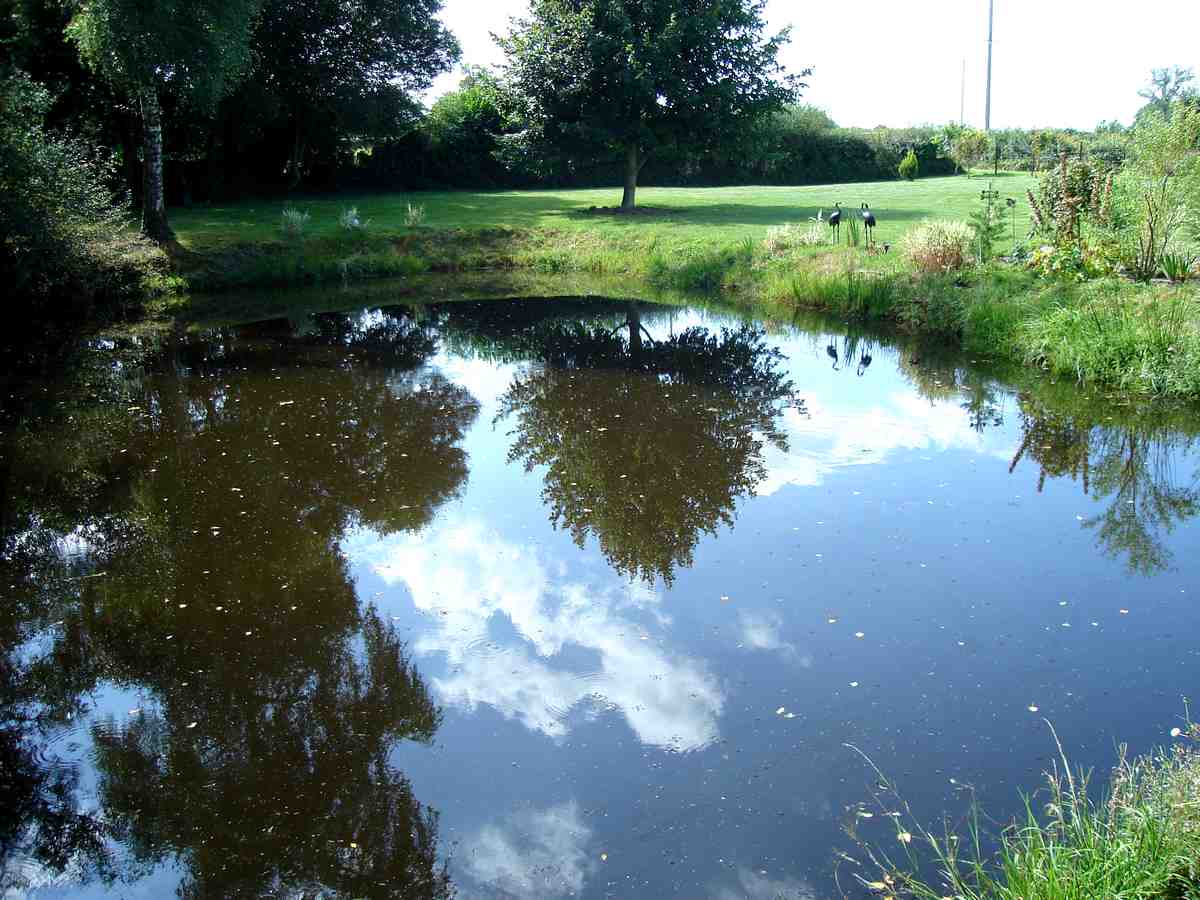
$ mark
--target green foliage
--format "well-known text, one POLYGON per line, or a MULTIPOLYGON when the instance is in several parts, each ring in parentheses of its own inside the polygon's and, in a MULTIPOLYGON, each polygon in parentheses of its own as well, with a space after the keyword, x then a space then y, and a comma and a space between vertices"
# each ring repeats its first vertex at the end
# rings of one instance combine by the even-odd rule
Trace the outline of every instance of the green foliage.
POLYGON ((948 148, 950 156, 959 168, 969 175, 971 167, 978 164, 987 154, 990 142, 986 133, 977 129, 963 128, 952 138, 948 148))
POLYGON ((303 238, 310 219, 310 213, 287 206, 281 213, 280 231, 284 238, 290 240, 299 240, 303 238))
POLYGON ((1059 244, 1046 244, 1036 247, 1028 258, 1027 264, 1030 270, 1045 278, 1081 281, 1115 274, 1119 267, 1119 256, 1113 244, 1085 240, 1059 244))
POLYGON ((483 69, 470 69, 457 90, 443 95, 433 105, 422 124, 422 129, 428 138, 435 170, 434 177, 445 182, 466 186, 497 186, 511 180, 511 176, 497 156, 498 138, 506 129, 506 109, 512 106, 504 87, 495 76, 483 69))
POLYGON ((856 211, 849 211, 843 214, 842 222, 842 226, 845 230, 847 247, 858 248, 861 242, 861 232, 860 219, 856 211))
POLYGON ((1164 253, 1162 257, 1162 272, 1165 277, 1174 282, 1181 283, 1188 281, 1195 273, 1196 266, 1200 258, 1196 253, 1182 251, 1164 253))
POLYGON ((975 237, 969 225, 960 221, 931 221, 923 223, 910 231, 903 238, 902 246, 905 257, 917 271, 930 274, 958 272, 970 264, 975 237))
POLYGON ((459 56, 459 45, 440 20, 441 0, 362 0, 358 2, 309 2, 305 0, 265 0, 249 46, 255 59, 254 74, 239 92, 243 103, 253 96, 256 107, 269 111, 271 125, 291 137, 289 144, 271 149, 288 154, 285 162, 291 185, 298 184, 318 161, 331 165, 351 141, 382 140, 398 137, 411 129, 420 116, 420 106, 412 97, 427 89, 438 74, 449 69, 459 56))
POLYGON ((1197 92, 1193 85, 1195 74, 1193 69, 1176 66, 1152 69, 1149 83, 1137 93, 1148 102, 1138 112, 1135 118, 1135 127, 1143 124, 1155 116, 1170 119, 1175 104, 1181 101, 1196 100, 1197 92))
POLYGON ((1004 238, 1005 226, 1002 214, 1002 208, 996 202, 999 198, 999 192, 994 190, 990 181, 987 189, 980 193, 980 206, 970 214, 969 223, 973 236, 973 245, 977 261, 981 264, 989 262, 994 255, 995 245, 1004 238))
POLYGON ((1180 100, 1169 119, 1156 112, 1144 116, 1133 133, 1134 160, 1119 179, 1124 210, 1132 223, 1124 235, 1129 268, 1137 278, 1150 279, 1158 274, 1162 257, 1173 245, 1189 221, 1194 223, 1200 207, 1200 108, 1180 100))
POLYGON ((93 303, 113 307, 140 304, 144 283, 162 268, 162 256, 127 232, 127 219, 108 186, 110 166, 81 142, 53 134, 41 124, 50 103, 50 94, 22 73, 10 71, 0 76, 0 273, 8 296, 19 300, 7 308, 8 316, 67 317, 91 312, 93 303))
POLYGON ((554 147, 604 151, 626 159, 627 193, 622 205, 633 206, 632 191, 647 154, 684 143, 693 149, 727 146, 739 139, 747 125, 784 107, 801 85, 784 74, 777 55, 788 39, 787 30, 766 38, 762 0, 701 0, 682 16, 675 0, 627 0, 567 2, 563 0, 535 0, 528 18, 515 21, 511 32, 499 41, 509 57, 506 75, 522 105, 521 114, 529 126, 531 139, 554 147))
POLYGON ((919 171, 919 162, 914 149, 910 149, 898 165, 898 174, 905 179, 911 181, 917 178, 919 171))
POLYGON ((172 92, 207 112, 212 110, 220 98, 229 92, 249 68, 251 57, 248 37, 260 4, 257 0, 172 0, 147 4, 138 0, 91 0, 80 5, 68 28, 68 35, 76 44, 84 60, 108 79, 135 94, 147 88, 172 92))
MULTIPOLYGON (((886 851, 865 848, 880 868, 881 885, 894 894, 921 900, 938 900, 947 896, 968 900, 1063 900, 1067 898, 1128 898, 1138 900, 1193 896, 1200 874, 1200 819, 1193 800, 1200 787, 1200 756, 1193 746, 1179 745, 1130 760, 1123 749, 1104 796, 1094 798, 1086 771, 1073 771, 1059 745, 1060 761, 1048 775, 1044 803, 1032 796, 1025 798, 1025 814, 999 834, 999 852, 993 860, 983 855, 988 839, 983 835, 978 808, 972 811, 965 839, 949 831, 939 836, 922 827, 886 778, 881 803, 899 804, 906 816, 896 821, 897 832, 909 835, 909 841, 931 850, 939 875, 934 884, 917 874, 920 860, 905 841, 906 860, 894 862, 886 851)), ((1188 739, 1194 742, 1200 735, 1195 726, 1189 726, 1188 739)))
POLYGON ((1116 282, 1101 282, 1084 296, 1087 302, 1071 303, 1049 311, 1023 326, 1022 343, 1027 360, 1062 375, 1112 384, 1125 389, 1157 394, 1184 395, 1200 391, 1200 299, 1185 289, 1143 290, 1116 282))

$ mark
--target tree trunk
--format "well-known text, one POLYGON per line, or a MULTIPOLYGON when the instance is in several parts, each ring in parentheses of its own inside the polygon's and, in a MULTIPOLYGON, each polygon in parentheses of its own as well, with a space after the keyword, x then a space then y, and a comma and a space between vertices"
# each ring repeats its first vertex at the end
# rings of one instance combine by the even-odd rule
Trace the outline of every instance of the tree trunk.
POLYGON ((143 179, 142 230, 150 238, 160 244, 167 242, 173 237, 167 221, 164 194, 162 116, 156 89, 152 86, 141 90, 140 102, 143 120, 143 179))
POLYGON ((625 211, 630 211, 634 210, 638 175, 641 168, 637 143, 631 143, 627 148, 624 187, 621 209, 625 211))

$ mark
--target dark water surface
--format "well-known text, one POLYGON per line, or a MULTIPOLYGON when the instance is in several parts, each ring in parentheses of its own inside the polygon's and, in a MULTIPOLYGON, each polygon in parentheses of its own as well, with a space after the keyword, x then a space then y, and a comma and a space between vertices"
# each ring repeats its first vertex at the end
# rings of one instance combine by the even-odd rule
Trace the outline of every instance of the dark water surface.
MULTIPOLYGON (((1123 741, 1136 753, 1168 741, 1198 680, 1200 416, 1184 408, 1133 404, 1042 379, 1009 386, 980 368, 821 325, 761 327, 700 309, 557 300, 399 307, 298 317, 154 340, 100 341, 46 381, 9 381, 5 393, 0 641, 0 889, 5 897, 834 897, 838 850, 856 851, 843 829, 870 798, 876 777, 849 743, 871 757, 928 824, 964 815, 973 790, 993 817, 1009 818, 1055 754, 1049 719, 1074 762, 1106 772, 1123 741)), ((857 831, 892 851, 897 827, 877 810, 857 831)), ((864 894, 843 859, 839 877, 848 897, 864 894)))

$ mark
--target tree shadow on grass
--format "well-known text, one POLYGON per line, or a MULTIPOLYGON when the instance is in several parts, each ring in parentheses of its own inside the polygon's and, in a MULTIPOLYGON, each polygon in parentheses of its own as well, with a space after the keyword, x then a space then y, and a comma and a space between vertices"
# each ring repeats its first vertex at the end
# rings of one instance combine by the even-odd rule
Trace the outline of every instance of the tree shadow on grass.
MULTIPOLYGON (((562 214, 576 221, 594 221, 598 223, 661 224, 669 222, 688 225, 731 226, 747 225, 768 226, 808 222, 821 212, 826 220, 833 209, 832 205, 822 207, 807 205, 769 205, 717 203, 710 205, 679 207, 656 204, 645 207, 646 212, 640 215, 631 215, 603 210, 592 211, 587 208, 563 209, 562 214)), ((935 209, 909 209, 895 210, 872 206, 871 210, 879 223, 920 221, 936 215, 935 209)), ((843 205, 843 223, 851 214, 858 216, 858 209, 843 205)))

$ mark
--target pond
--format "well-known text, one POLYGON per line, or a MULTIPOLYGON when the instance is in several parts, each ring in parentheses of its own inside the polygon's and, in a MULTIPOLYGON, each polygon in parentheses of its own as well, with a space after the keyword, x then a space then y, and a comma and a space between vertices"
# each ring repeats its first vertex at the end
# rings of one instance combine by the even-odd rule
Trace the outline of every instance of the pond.
POLYGON ((897 824, 873 803, 879 767, 925 825, 961 821, 974 798, 996 820, 1011 817, 1057 755, 1051 723, 1073 763, 1107 773, 1122 742, 1138 753, 1169 742, 1199 675, 1200 414, 989 368, 825 320, 756 323, 716 308, 557 299, 396 305, 91 342, 49 377, 7 383, 5 396, 0 640, 0 839, 5 897, 96 897, 863 897, 855 834, 894 852, 897 824))

